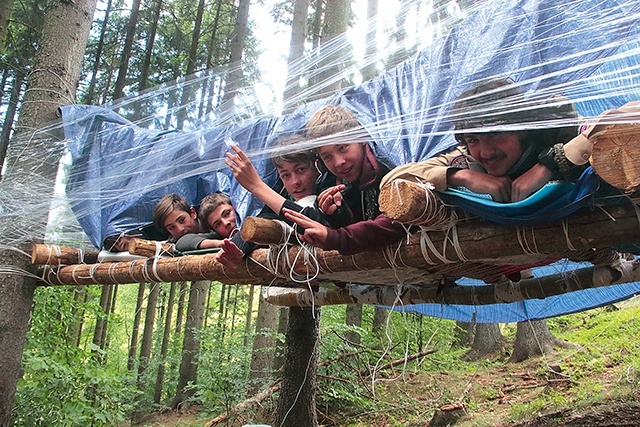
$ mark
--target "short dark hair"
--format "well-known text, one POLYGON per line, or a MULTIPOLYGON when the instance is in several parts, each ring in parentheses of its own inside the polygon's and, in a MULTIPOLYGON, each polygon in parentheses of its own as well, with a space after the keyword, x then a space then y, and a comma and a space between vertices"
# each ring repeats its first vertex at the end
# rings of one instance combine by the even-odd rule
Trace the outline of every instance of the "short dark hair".
POLYGON ((153 221, 154 226, 160 230, 166 230, 164 226, 164 222, 170 213, 175 210, 180 210, 191 214, 191 207, 183 197, 177 194, 167 194, 161 198, 154 208, 153 221))
POLYGON ((205 228, 210 229, 210 227, 207 222, 207 217, 217 208, 221 205, 228 205, 233 206, 230 196, 228 194, 220 192, 215 192, 204 197, 201 202, 199 209, 199 216, 201 220, 201 223, 205 228))

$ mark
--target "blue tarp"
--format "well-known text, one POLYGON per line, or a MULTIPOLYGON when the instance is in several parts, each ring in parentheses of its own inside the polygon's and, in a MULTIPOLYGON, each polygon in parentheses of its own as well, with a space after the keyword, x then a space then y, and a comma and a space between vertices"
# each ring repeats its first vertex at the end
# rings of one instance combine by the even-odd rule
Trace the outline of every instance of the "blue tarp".
MULTIPOLYGON (((257 214, 262 204, 239 186, 222 160, 228 143, 232 141, 248 152, 260 152, 280 134, 301 129, 313 112, 323 104, 338 102, 353 110, 374 139, 374 153, 390 167, 428 158, 456 143, 451 134, 452 125, 447 118, 452 103, 461 92, 490 77, 511 77, 530 93, 543 93, 552 87, 577 100, 576 105, 581 115, 590 116, 640 98, 640 73, 638 65, 640 3, 634 0, 609 1, 587 0, 563 2, 552 0, 488 1, 481 9, 455 27, 448 35, 391 70, 370 81, 335 94, 332 98, 308 104, 285 116, 255 119, 224 126, 204 123, 197 131, 156 131, 139 128, 106 108, 77 105, 63 106, 62 113, 72 164, 66 193, 82 227, 94 245, 99 246, 106 237, 137 228, 149 223, 155 205, 162 195, 174 192, 181 194, 194 206, 206 195, 218 189, 231 195, 240 217, 257 214), (586 81, 593 89, 593 96, 584 89, 586 81)), ((589 302, 580 302, 576 295, 555 297, 541 302, 543 310, 523 308, 521 304, 506 304, 498 311, 493 307, 442 306, 429 315, 465 319, 471 314, 501 322, 537 316, 546 311, 551 315, 582 309, 629 296, 638 291, 640 284, 589 291, 589 302)), ((267 183, 274 184, 276 175, 270 161, 256 160, 256 167, 267 183)))

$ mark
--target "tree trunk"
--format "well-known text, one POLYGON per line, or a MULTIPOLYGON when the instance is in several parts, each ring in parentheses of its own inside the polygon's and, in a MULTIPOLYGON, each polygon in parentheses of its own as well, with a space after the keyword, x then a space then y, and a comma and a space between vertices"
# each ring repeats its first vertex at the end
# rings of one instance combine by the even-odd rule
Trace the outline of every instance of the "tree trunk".
POLYGON ((313 26, 312 42, 312 46, 314 50, 319 48, 320 44, 322 29, 322 25, 324 10, 324 0, 315 0, 313 26))
POLYGON ((453 346, 458 347, 466 347, 470 346, 473 342, 474 337, 475 333, 475 323, 467 322, 456 321, 456 325, 454 329, 453 346))
POLYGON ((249 377, 250 383, 247 392, 247 396, 252 396, 259 392, 267 379, 271 378, 271 371, 273 366, 274 348, 274 344, 273 333, 276 329, 276 316, 279 308, 268 303, 261 298, 258 307, 258 312, 256 320, 256 332, 254 337, 249 377))
POLYGON ((145 282, 140 282, 136 302, 131 338, 129 348, 127 367, 128 371, 133 371, 135 366, 139 331, 143 300, 144 302, 145 282))
POLYGON ((377 73, 376 55, 377 51, 377 24, 378 4, 378 0, 367 0, 367 31, 365 41, 365 52, 364 65, 361 71, 363 80, 371 80, 377 73))
POLYGON ((79 286, 74 289, 74 299, 71 317, 72 319, 68 329, 67 338, 67 343, 72 346, 79 347, 81 340, 82 331, 84 320, 84 304, 86 303, 87 295, 87 290, 86 286, 79 286))
POLYGON ((286 335, 285 359, 281 390, 276 412, 276 420, 275 425, 282 427, 294 427, 305 426, 314 427, 318 426, 315 397, 316 383, 317 346, 319 334, 320 309, 299 308, 291 307, 289 311, 289 320, 286 335))
POLYGON ((185 72, 186 79, 182 89, 182 94, 180 102, 180 108, 178 111, 177 128, 181 130, 188 115, 188 111, 193 97, 193 88, 189 81, 193 74, 196 68, 198 47, 200 40, 200 36, 205 4, 205 0, 199 0, 192 35, 190 47, 187 60, 187 66, 185 72))
POLYGON ((242 85, 243 74, 242 65, 242 60, 248 22, 250 0, 239 0, 237 11, 234 34, 230 44, 229 68, 229 72, 226 77, 225 92, 223 97, 221 109, 222 113, 222 120, 228 120, 234 113, 234 100, 238 90, 242 85))
POLYGON ((4 160, 6 155, 16 112, 22 90, 22 88, 26 75, 24 69, 18 69, 15 74, 11 90, 11 93, 8 106, 7 106, 0 136, 0 167, 4 164, 4 160))
POLYGON ((187 282, 182 281, 184 282, 180 282, 180 286, 178 302, 176 320, 175 335, 180 335, 182 331, 182 324, 184 316, 184 306, 186 295, 188 288, 187 282))
MULTIPOLYGON (((275 355, 273 364, 273 368, 274 372, 280 372, 284 366, 285 360, 284 362, 285 343, 282 339, 277 339, 275 343, 275 347, 274 351, 275 355)), ((285 336, 287 331, 289 310, 288 307, 279 307, 278 326, 278 334, 281 336, 285 336)))
POLYGON ((381 343, 384 338, 388 319, 390 314, 390 311, 384 308, 374 307, 374 315, 372 325, 372 333, 381 343))
POLYGON ((150 289, 147 300, 147 304, 143 334, 141 343, 136 385, 138 389, 142 394, 137 400, 134 411, 133 420, 138 420, 141 414, 140 410, 142 409, 140 404, 143 399, 145 388, 144 376, 150 359, 153 340, 153 334, 155 322, 157 302, 160 286, 158 283, 149 283, 150 289))
POLYGON ((93 63, 90 82, 87 93, 85 97, 84 103, 89 104, 93 102, 97 78, 100 68, 107 30, 109 24, 109 20, 112 4, 112 0, 108 0, 105 10, 104 17, 101 27, 100 34, 93 63))
POLYGON ((155 0, 152 13, 151 25, 146 42, 144 57, 141 64, 139 83, 138 88, 140 92, 144 91, 147 87, 148 83, 149 70, 150 66, 155 39, 157 32, 159 16, 162 8, 162 0, 155 0))
POLYGON ((294 4, 293 17, 291 29, 290 49, 288 59, 286 84, 283 99, 283 114, 291 113, 298 105, 301 100, 297 100, 297 96, 301 89, 300 84, 299 64, 298 60, 304 55, 304 44, 306 40, 307 16, 308 16, 309 0, 296 0, 294 4))
MULTIPOLYGON (((25 216, 6 216, 0 220, 0 242, 5 248, 29 241, 41 239, 46 228, 48 209, 42 209, 41 201, 49 199, 54 187, 59 157, 62 150, 53 148, 57 142, 63 139, 60 134, 39 132, 44 126, 57 120, 59 106, 73 101, 96 2, 92 0, 78 0, 74 2, 51 0, 47 3, 45 18, 32 68, 15 132, 8 155, 7 169, 0 185, 0 191, 6 212, 19 212, 26 209, 37 214, 25 216), (37 199, 22 190, 25 183, 40 190, 37 199), (47 162, 34 153, 48 152, 47 162), (36 202, 39 207, 30 208, 36 202)), ((0 379, 0 427, 9 426, 17 382, 21 374, 20 366, 34 291, 34 280, 21 275, 10 274, 3 276, 0 288, 0 379)), ((18 269, 35 272, 27 257, 17 255, 15 251, 1 251, 0 256, 0 265, 12 265, 18 269)))
POLYGON ((11 14, 13 4, 13 0, 3 0, 0 4, 0 52, 4 52, 5 45, 6 41, 6 37, 8 30, 9 22, 11 14))
POLYGON ((547 326, 546 320, 536 320, 532 321, 526 321, 517 323, 517 328, 513 351, 508 362, 518 363, 534 356, 551 354, 556 346, 571 346, 571 344, 558 339, 552 335, 547 326))
POLYGON ((243 344, 246 348, 248 345, 249 337, 251 333, 253 314, 253 310, 255 290, 255 286, 249 286, 249 292, 248 299, 247 310, 245 318, 245 331, 243 340, 243 344))
POLYGON ((158 368, 154 392, 154 404, 160 404, 162 395, 166 362, 165 361, 168 350, 169 340, 170 336, 173 305, 175 301, 176 287, 176 282, 172 282, 171 284, 165 317, 165 322, 161 347, 160 358, 160 362, 158 368))
POLYGON ((114 89, 113 98, 115 100, 121 98, 124 93, 124 89, 126 82, 127 73, 137 26, 138 22, 138 17, 140 5, 140 0, 133 0, 132 3, 123 49, 120 60, 119 70, 114 89))
POLYGON ((208 281, 196 281, 191 284, 183 344, 182 353, 182 359, 180 367, 178 383, 176 395, 171 406, 175 409, 182 406, 186 400, 190 398, 195 392, 193 388, 185 389, 188 385, 197 383, 198 363, 198 355, 200 347, 200 343, 197 335, 203 324, 204 311, 207 292, 210 282, 208 281))
POLYGON ((471 350, 464 355, 462 359, 471 361, 480 359, 490 354, 502 351, 504 347, 505 341, 500 329, 499 324, 495 323, 478 323, 475 327, 475 334, 471 350))
MULTIPOLYGON (((110 310, 111 297, 114 285, 103 285, 101 290, 100 305, 102 309, 96 320, 92 344, 100 350, 104 350, 105 346, 106 329, 108 324, 108 317, 110 310)), ((101 351, 95 350, 92 351, 94 359, 100 363, 104 363, 101 351)))
MULTIPOLYGON (((345 322, 347 326, 354 326, 360 328, 362 325, 362 304, 346 304, 346 315, 345 322)), ((355 331, 348 331, 345 336, 346 339, 350 345, 359 345, 361 341, 361 337, 359 332, 355 331)))

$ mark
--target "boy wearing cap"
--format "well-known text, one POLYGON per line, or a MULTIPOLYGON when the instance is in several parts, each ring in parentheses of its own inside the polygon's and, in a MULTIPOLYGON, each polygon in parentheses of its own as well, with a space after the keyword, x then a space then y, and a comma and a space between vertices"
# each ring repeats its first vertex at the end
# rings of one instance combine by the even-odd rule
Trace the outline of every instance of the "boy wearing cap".
POLYGON ((536 128, 536 124, 546 123, 578 118, 575 109, 565 98, 555 97, 544 103, 533 104, 525 99, 521 90, 509 79, 497 79, 480 85, 461 94, 454 106, 453 112, 457 140, 460 144, 452 150, 424 161, 399 166, 386 175, 381 183, 381 187, 395 179, 403 179, 420 182, 429 182, 438 190, 444 190, 449 186, 462 186, 476 193, 489 194, 498 202, 521 201, 539 189, 551 179, 574 179, 584 167, 567 160, 565 149, 578 150, 569 144, 578 133, 577 126, 565 127, 536 128), (519 124, 531 130, 510 130, 519 124), (497 128, 497 131, 483 131, 483 128, 497 128), (506 126, 509 130, 499 129, 506 126))

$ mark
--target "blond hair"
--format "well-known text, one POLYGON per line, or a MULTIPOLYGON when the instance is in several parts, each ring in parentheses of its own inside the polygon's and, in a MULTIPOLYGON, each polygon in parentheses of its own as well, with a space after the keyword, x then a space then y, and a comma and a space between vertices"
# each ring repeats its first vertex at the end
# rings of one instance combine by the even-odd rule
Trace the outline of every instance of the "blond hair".
POLYGON ((313 139, 342 132, 352 129, 363 128, 354 114, 348 109, 340 105, 327 105, 314 113, 306 125, 306 133, 308 138, 313 139))

